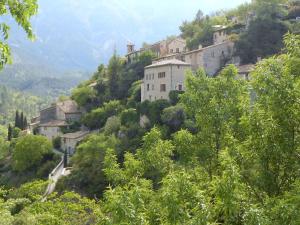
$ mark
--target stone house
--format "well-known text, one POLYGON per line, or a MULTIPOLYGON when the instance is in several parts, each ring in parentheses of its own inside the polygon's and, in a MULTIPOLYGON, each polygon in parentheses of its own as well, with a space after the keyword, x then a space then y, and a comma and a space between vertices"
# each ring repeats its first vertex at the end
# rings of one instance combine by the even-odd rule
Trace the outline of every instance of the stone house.
POLYGON ((174 59, 170 60, 166 60, 154 63, 146 67, 145 66, 144 78, 141 87, 141 100, 142 102, 146 100, 153 101, 160 99, 164 99, 168 100, 170 91, 175 90, 183 91, 185 89, 184 84, 185 76, 185 72, 190 69, 191 69, 191 65, 188 63, 174 59))
POLYGON ((75 101, 71 100, 67 100, 62 102, 54 103, 49 107, 40 111, 40 116, 34 119, 30 125, 29 125, 31 133, 35 133, 36 130, 38 134, 45 136, 50 140, 52 140, 58 136, 62 135, 61 128, 66 127, 72 123, 80 120, 84 111, 79 107, 75 101))
POLYGON ((151 51, 155 56, 155 58, 160 58, 165 57, 169 55, 182 53, 186 51, 186 41, 180 37, 178 37, 168 40, 163 40, 150 45, 145 47, 138 50, 134 50, 134 44, 130 43, 128 43, 127 48, 127 53, 125 56, 128 63, 130 63, 135 62, 142 53, 146 51, 151 51))
POLYGON ((61 136, 61 146, 62 150, 67 152, 69 155, 73 155, 75 151, 77 144, 85 138, 90 133, 87 131, 77 131, 79 132, 72 133, 68 133, 61 136))
POLYGON ((247 64, 238 66, 237 67, 239 75, 239 78, 243 79, 247 81, 249 81, 251 79, 250 74, 253 70, 254 70, 255 66, 254 64, 247 64))
POLYGON ((67 127, 68 125, 65 121, 57 120, 52 120, 46 123, 41 123, 38 127, 38 134, 43 136, 47 137, 48 140, 52 140, 61 135, 62 135, 62 131, 60 130, 64 127, 67 127))
POLYGON ((226 41, 221 43, 202 48, 184 53, 181 57, 181 60, 189 64, 191 64, 193 72, 194 71, 195 71, 199 69, 199 68, 203 68, 209 76, 213 76, 219 72, 232 57, 233 55, 234 47, 234 43, 230 41, 226 41))

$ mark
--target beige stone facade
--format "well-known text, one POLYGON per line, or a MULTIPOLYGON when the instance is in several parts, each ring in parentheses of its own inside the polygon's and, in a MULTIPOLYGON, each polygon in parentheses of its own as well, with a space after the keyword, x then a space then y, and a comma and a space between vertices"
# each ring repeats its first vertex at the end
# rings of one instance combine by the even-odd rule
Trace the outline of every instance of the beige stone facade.
POLYGON ((199 69, 199 68, 203 68, 209 76, 213 76, 214 75, 218 72, 225 66, 226 62, 230 60, 232 58, 234 46, 234 43, 230 41, 226 41, 221 43, 196 50, 185 53, 182 56, 182 60, 187 63, 191 64, 193 70, 195 71, 199 69))
POLYGON ((145 67, 145 73, 141 89, 141 100, 142 102, 146 100, 153 101, 160 99, 169 99, 169 95, 170 91, 175 90, 185 90, 184 83, 185 78, 185 74, 187 70, 191 69, 191 65, 187 63, 174 59, 172 60, 166 60, 159 62, 157 62, 149 66, 145 67))
POLYGON ((89 133, 88 131, 77 131, 79 132, 65 134, 61 136, 61 146, 62 150, 67 151, 67 153, 71 155, 75 152, 77 144, 85 138, 89 133))

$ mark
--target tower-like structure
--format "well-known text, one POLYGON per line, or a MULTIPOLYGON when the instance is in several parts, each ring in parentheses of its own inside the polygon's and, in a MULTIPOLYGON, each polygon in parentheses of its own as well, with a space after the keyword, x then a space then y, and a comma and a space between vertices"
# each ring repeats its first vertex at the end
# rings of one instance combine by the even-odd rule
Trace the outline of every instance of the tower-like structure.
POLYGON ((127 53, 129 54, 133 52, 134 52, 135 48, 134 50, 135 45, 133 43, 129 42, 128 41, 127 48, 127 53))

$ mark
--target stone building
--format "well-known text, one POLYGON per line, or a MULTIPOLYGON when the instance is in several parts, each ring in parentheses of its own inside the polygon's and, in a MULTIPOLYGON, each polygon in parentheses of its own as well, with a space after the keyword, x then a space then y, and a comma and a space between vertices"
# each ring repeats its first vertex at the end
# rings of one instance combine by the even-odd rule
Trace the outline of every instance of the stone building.
POLYGON ((181 57, 181 60, 189 64, 191 64, 193 72, 194 71, 195 71, 199 69, 199 68, 203 68, 209 76, 213 76, 220 71, 231 58, 232 58, 234 46, 234 43, 230 41, 226 41, 215 45, 213 45, 184 53, 181 57))
POLYGON ((126 56, 125 56, 128 63, 130 63, 135 62, 142 53, 146 51, 150 51, 154 54, 155 58, 162 58, 167 56, 170 55, 182 53, 186 51, 186 41, 180 37, 176 37, 169 40, 163 40, 150 45, 144 47, 138 50, 135 50, 134 45, 135 44, 129 43, 128 42, 127 48, 127 52, 126 56))
POLYGON ((169 99, 169 93, 173 90, 177 90, 181 91, 185 89, 184 84, 185 76, 185 72, 190 69, 191 69, 191 65, 188 63, 174 59, 170 60, 166 60, 154 63, 152 65, 145 67, 145 73, 143 81, 141 87, 141 100, 142 102, 146 100, 153 101, 160 99, 169 99))
POLYGON ((77 144, 85 138, 89 133, 89 131, 77 131, 79 132, 72 133, 68 133, 61 136, 61 146, 62 150, 67 152, 69 155, 73 155, 75 151, 77 144))
POLYGON ((46 136, 50 141, 62 134, 61 128, 66 127, 72 123, 80 120, 84 111, 78 106, 76 102, 71 100, 59 102, 53 104, 49 107, 40 111, 40 116, 34 119, 29 126, 30 130, 30 133, 37 133, 41 135, 46 136))

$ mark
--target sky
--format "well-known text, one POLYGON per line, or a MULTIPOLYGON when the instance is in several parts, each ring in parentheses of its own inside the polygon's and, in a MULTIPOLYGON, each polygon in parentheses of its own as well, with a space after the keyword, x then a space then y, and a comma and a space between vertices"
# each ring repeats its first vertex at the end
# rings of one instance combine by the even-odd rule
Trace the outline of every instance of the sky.
POLYGON ((52 67, 59 67, 67 69, 74 69, 94 71, 100 63, 106 64, 113 53, 115 48, 120 55, 126 54, 126 44, 130 42, 134 43, 137 48, 141 47, 143 42, 151 43, 162 40, 168 36, 180 34, 179 27, 184 21, 192 21, 200 8, 206 14, 223 9, 233 8, 248 1, 246 0, 38 0, 39 6, 39 13, 32 19, 33 29, 36 34, 37 38, 36 42, 32 43, 26 40, 24 33, 15 26, 11 35, 13 46, 16 46, 16 51, 22 55, 26 51, 25 57, 19 61, 23 62, 25 58, 34 61, 44 60, 43 62, 51 64, 52 67))

